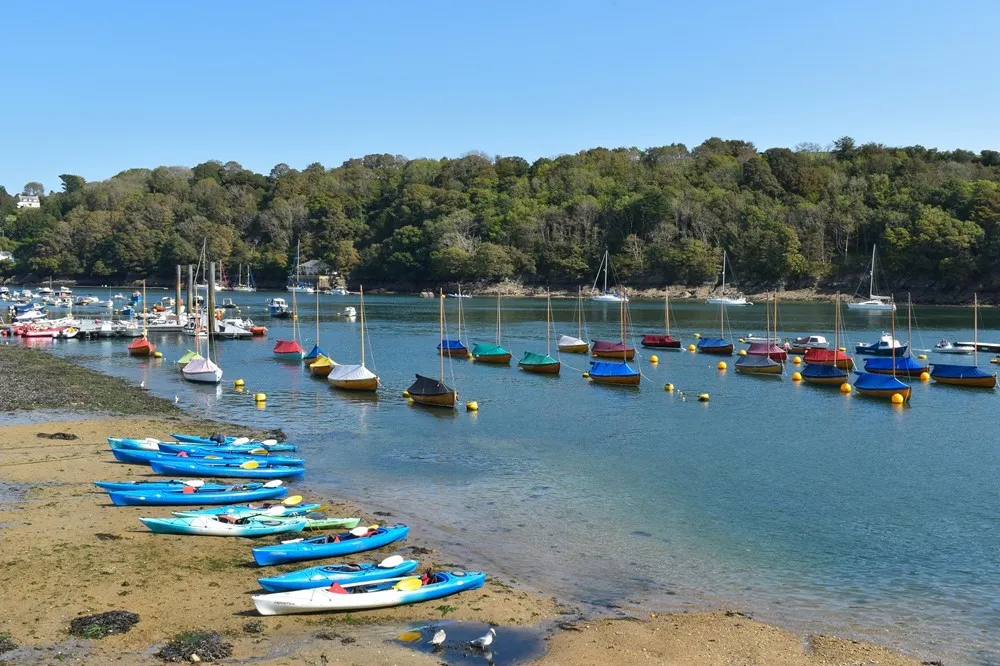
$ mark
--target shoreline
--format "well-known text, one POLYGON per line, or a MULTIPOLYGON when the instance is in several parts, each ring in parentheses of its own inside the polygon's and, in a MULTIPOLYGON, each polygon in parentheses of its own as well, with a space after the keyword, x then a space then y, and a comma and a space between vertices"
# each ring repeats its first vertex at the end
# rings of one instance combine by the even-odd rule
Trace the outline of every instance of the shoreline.
MULTIPOLYGON (((358 613, 259 618, 248 599, 262 570, 249 566, 249 540, 151 535, 134 519, 139 515, 167 515, 169 508, 107 507, 106 497, 89 484, 97 478, 131 479, 149 473, 143 468, 110 462, 105 436, 129 434, 165 437, 171 431, 221 426, 178 412, 126 417, 95 414, 38 413, 40 421, 19 410, 0 417, 0 488, 16 482, 23 496, 4 506, 0 560, 6 564, 0 582, 25 591, 0 610, 0 634, 7 633, 27 650, 0 655, 0 661, 17 656, 17 663, 47 663, 46 648, 58 649, 79 663, 116 659, 121 663, 158 663, 151 649, 179 631, 200 628, 219 630, 234 647, 234 657, 276 664, 307 663, 325 653, 332 663, 440 663, 437 659, 391 641, 400 628, 454 621, 498 623, 501 635, 511 627, 527 628, 548 641, 548 651, 534 664, 607 664, 609 654, 663 664, 781 663, 795 664, 877 663, 892 666, 915 666, 919 660, 859 641, 796 633, 751 619, 736 610, 660 613, 647 609, 620 607, 604 615, 581 611, 560 601, 491 575, 484 590, 449 596, 444 604, 426 604, 358 613), (114 609, 131 610, 143 618, 132 632, 98 641, 65 641, 69 621, 79 615, 114 609), (69 432, 81 439, 67 441, 36 438, 35 433, 69 432), (262 621, 263 633, 249 633, 243 628, 251 621, 262 621), (316 637, 332 633, 338 640, 316 637)), ((422 565, 459 568, 449 547, 416 531, 401 545, 363 554, 352 561, 378 560, 396 552, 417 552, 422 565)), ((328 502, 328 515, 359 515, 368 520, 394 522, 394 517, 376 516, 338 498, 328 502)), ((295 492, 313 497, 308 483, 294 485, 295 492)), ((129 394, 140 392, 123 382, 129 394)))

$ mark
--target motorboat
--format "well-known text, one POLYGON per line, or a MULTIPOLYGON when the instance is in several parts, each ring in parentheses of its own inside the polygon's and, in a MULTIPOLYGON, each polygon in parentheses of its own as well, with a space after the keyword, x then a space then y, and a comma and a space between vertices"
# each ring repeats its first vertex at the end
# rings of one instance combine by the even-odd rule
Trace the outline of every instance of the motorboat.
POLYGON ((276 318, 287 318, 291 316, 291 311, 285 299, 278 297, 269 299, 268 306, 270 316, 276 318))
POLYGON ((825 337, 820 335, 810 335, 806 336, 802 336, 786 341, 784 346, 788 352, 796 354, 803 354, 810 349, 829 349, 829 342, 825 337))
POLYGON ((933 350, 936 353, 946 354, 965 355, 973 354, 975 351, 975 347, 970 345, 962 345, 954 344, 947 339, 943 339, 936 344, 933 350))
POLYGON ((883 332, 879 340, 870 344, 862 343, 857 343, 855 349, 858 354, 878 356, 901 356, 905 354, 907 350, 907 345, 902 345, 898 340, 893 338, 890 334, 883 332))

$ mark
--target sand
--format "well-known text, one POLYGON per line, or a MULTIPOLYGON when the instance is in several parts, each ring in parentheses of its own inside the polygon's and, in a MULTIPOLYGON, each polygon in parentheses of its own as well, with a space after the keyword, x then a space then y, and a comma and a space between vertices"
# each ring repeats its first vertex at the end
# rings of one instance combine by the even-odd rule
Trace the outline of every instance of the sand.
MULTIPOLYGON (((854 665, 911 666, 922 662, 877 647, 832 637, 796 635, 731 612, 662 615, 635 610, 636 619, 581 619, 577 610, 491 577, 483 589, 420 605, 369 612, 260 618, 254 611, 248 595, 258 592, 257 576, 313 564, 261 569, 252 564, 250 546, 277 541, 153 535, 142 528, 137 516, 169 516, 169 508, 112 507, 104 494, 90 484, 94 479, 133 480, 149 476, 148 468, 116 464, 108 451, 106 436, 166 436, 187 425, 183 417, 170 416, 145 419, 135 417, 13 425, 0 428, 0 482, 20 488, 22 496, 0 513, 0 575, 0 634, 7 633, 22 649, 0 655, 0 663, 162 664, 153 654, 171 636, 190 629, 219 630, 234 647, 232 662, 252 661, 258 664, 442 664, 437 656, 418 653, 392 639, 411 626, 454 620, 498 624, 501 644, 506 627, 527 627, 548 635, 548 652, 536 662, 553 666, 589 664, 699 664, 854 665), (128 634, 91 641, 67 637, 69 622, 77 616, 118 609, 139 613, 141 620, 128 634), (73 433, 79 439, 67 441, 37 438, 36 433, 73 433), (260 622, 260 633, 248 633, 247 623, 260 622)), ((397 552, 407 555, 418 549, 420 563, 438 568, 475 568, 476 563, 455 561, 415 534, 403 543, 346 560, 374 562, 397 552)), ((360 516, 370 524, 379 519, 327 496, 327 515, 360 516)), ((300 486, 308 501, 318 499, 300 486)))

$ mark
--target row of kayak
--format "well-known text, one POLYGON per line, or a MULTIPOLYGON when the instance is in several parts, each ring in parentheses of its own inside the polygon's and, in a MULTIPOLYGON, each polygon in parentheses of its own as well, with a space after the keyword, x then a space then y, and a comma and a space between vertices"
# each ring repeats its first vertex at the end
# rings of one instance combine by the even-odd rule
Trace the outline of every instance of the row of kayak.
MULTIPOLYGON (((330 518, 321 513, 322 504, 303 503, 301 495, 288 496, 282 478, 300 478, 304 473, 304 460, 274 452, 295 452, 294 445, 216 436, 209 438, 177 434, 174 443, 148 439, 108 438, 115 459, 127 464, 148 464, 155 473, 182 476, 235 477, 252 480, 231 485, 194 478, 120 482, 99 481, 94 484, 106 491, 114 505, 149 506, 210 507, 174 510, 169 518, 145 517, 138 519, 155 534, 255 537, 283 534, 294 534, 310 529, 344 530, 312 538, 296 538, 250 550, 258 567, 358 554, 405 540, 410 530, 403 524, 359 526, 359 518, 330 518), (276 476, 254 476, 258 469, 276 476)), ((437 599, 484 585, 485 572, 431 572, 414 576, 420 562, 395 555, 376 563, 321 565, 258 579, 267 594, 253 595, 253 604, 262 615, 379 608, 437 599)))

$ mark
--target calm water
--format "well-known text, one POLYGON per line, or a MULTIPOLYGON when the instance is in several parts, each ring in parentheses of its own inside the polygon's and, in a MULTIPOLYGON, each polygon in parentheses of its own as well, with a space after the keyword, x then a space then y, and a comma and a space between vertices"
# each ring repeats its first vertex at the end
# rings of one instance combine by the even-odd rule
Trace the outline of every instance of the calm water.
MULTIPOLYGON (((478 414, 409 407, 401 396, 416 372, 437 375, 437 301, 403 297, 373 297, 367 300, 372 366, 385 384, 376 400, 339 394, 301 368, 272 359, 274 338, 289 336, 290 322, 266 321, 266 293, 233 296, 249 314, 270 327, 269 340, 221 341, 218 354, 226 379, 218 390, 181 381, 173 361, 194 342, 181 336, 161 336, 162 361, 130 359, 123 340, 42 342, 59 354, 147 385, 152 391, 207 415, 265 427, 282 427, 310 459, 308 480, 374 508, 387 509, 464 555, 470 567, 505 572, 515 579, 582 603, 645 603, 663 609, 728 603, 790 626, 858 636, 958 663, 1000 663, 1000 484, 1000 442, 993 423, 998 398, 995 393, 915 383, 911 405, 902 408, 789 381, 718 372, 710 356, 660 351, 659 365, 638 361, 647 380, 639 390, 594 386, 580 377, 588 358, 563 354, 563 374, 558 379, 461 361, 446 364, 446 380, 458 388, 462 400, 478 400, 478 414), (249 393, 267 392, 266 409, 257 409, 249 393), (246 379, 247 394, 231 388, 236 377, 246 379), (694 400, 699 392, 712 393, 708 404, 694 400)), ((525 350, 544 351, 544 301, 515 298, 504 303, 504 342, 518 358, 525 350)), ((357 362, 359 324, 336 317, 355 297, 322 297, 321 346, 340 362, 357 362)), ((971 309, 918 307, 913 346, 927 349, 942 337, 971 340, 971 309)), ((831 333, 831 304, 788 304, 781 307, 781 333, 831 333)), ((694 303, 674 306, 672 322, 687 344, 695 333, 718 331, 718 310, 694 303)), ((486 297, 464 301, 471 341, 494 341, 495 302, 486 297)), ((616 304, 585 304, 589 336, 614 339, 618 329, 616 304)), ((848 343, 873 340, 890 321, 888 315, 849 315, 848 343)), ((642 302, 629 307, 637 330, 655 332, 662 322, 662 303, 642 302)), ((764 329, 764 309, 758 306, 729 310, 736 335, 764 329)), ((312 296, 300 303, 303 346, 308 350, 315 337, 312 296)), ((982 310, 983 340, 1000 341, 1000 311, 982 310)), ((554 302, 558 333, 572 333, 573 301, 554 302)), ((458 301, 446 301, 452 326, 458 301)))

